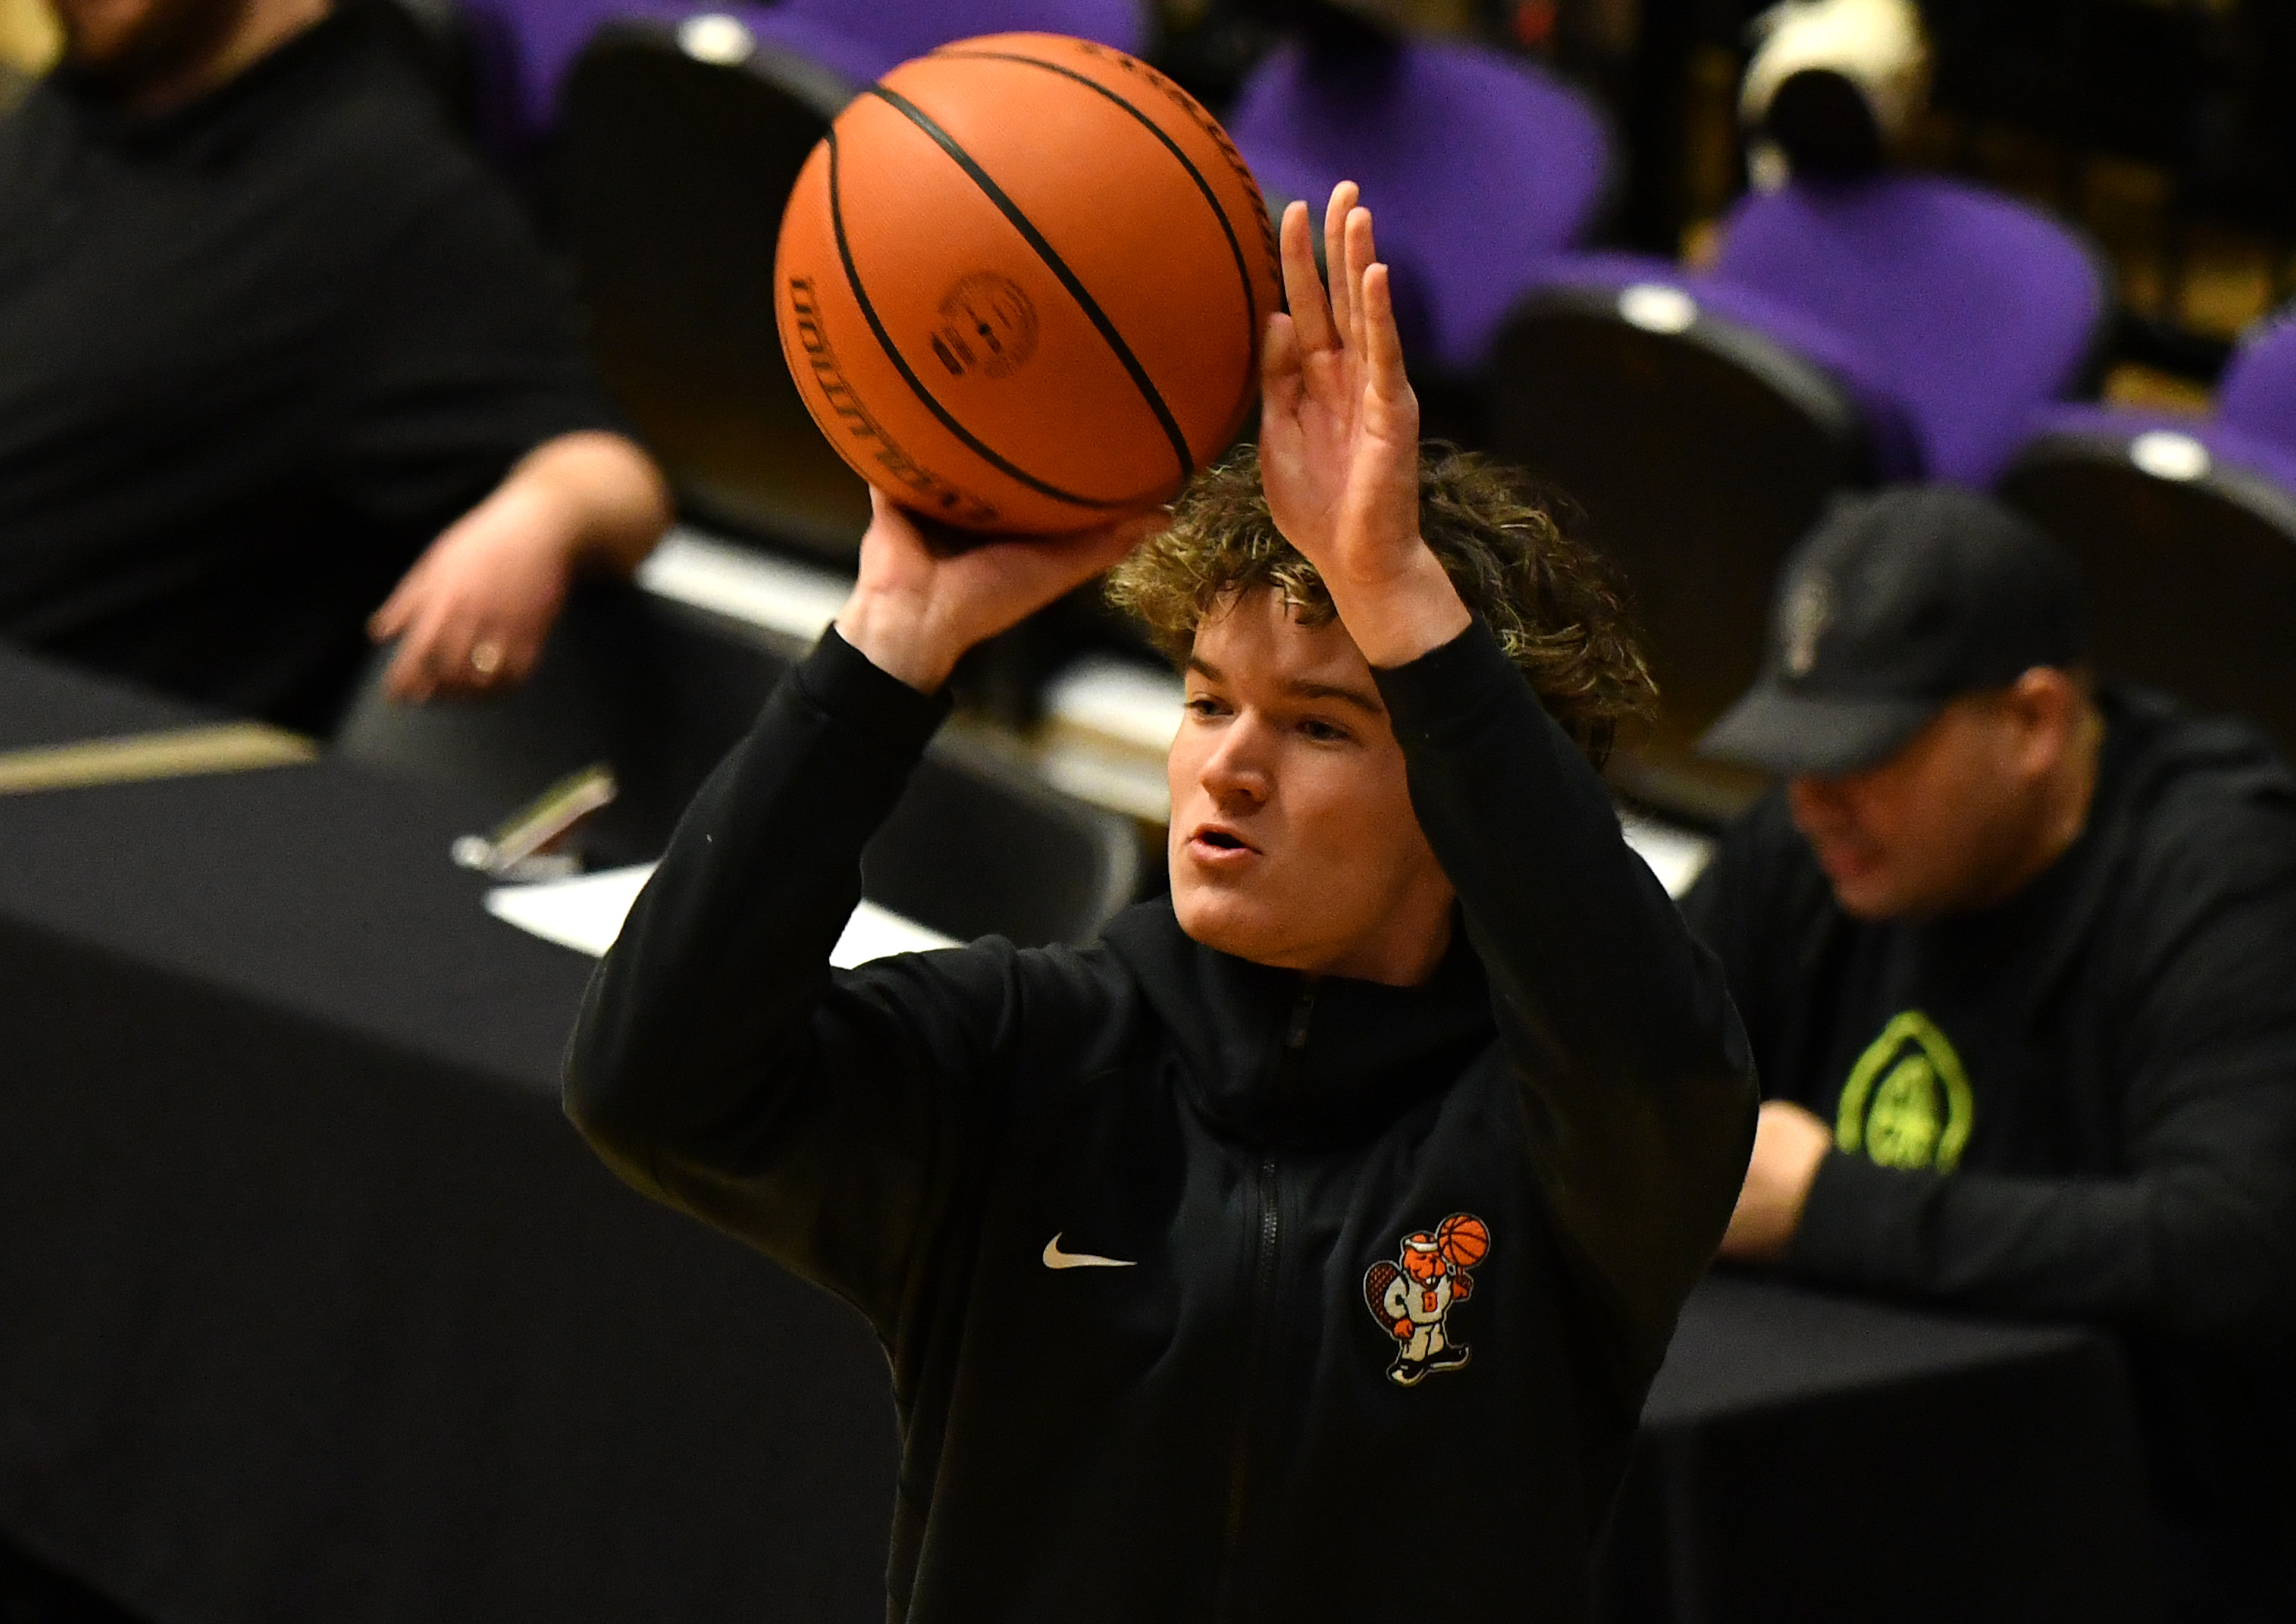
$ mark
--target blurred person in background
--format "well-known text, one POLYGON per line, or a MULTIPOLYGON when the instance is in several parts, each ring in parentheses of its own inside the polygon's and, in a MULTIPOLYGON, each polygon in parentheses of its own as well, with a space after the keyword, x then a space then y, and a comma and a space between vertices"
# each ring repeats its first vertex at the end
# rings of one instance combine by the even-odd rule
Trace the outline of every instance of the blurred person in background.
POLYGON ((571 304, 513 201, 455 142, 436 94, 361 0, 59 0, 63 57, 0 124, 0 636, 221 707, 318 733, 329 730, 365 662, 369 637, 398 641, 389 684, 403 698, 481 691, 526 673, 578 570, 632 568, 667 526, 669 507, 659 470, 619 429, 586 371, 571 304))
POLYGON ((1964 1309, 2095 1323, 2120 1334, 2147 1436, 2171 1618, 2229 1624, 2296 1615, 2296 778, 2247 726, 2192 717, 2160 696, 2089 681, 2074 567, 2027 524, 1979 494, 1939 487, 1897 490, 1836 510, 1791 559, 1775 603, 1766 673, 1702 747, 1788 780, 1733 829, 1684 906, 1688 923, 1721 958, 1768 1097, 1724 1255, 1830 1285, 1878 1290, 1964 1309))

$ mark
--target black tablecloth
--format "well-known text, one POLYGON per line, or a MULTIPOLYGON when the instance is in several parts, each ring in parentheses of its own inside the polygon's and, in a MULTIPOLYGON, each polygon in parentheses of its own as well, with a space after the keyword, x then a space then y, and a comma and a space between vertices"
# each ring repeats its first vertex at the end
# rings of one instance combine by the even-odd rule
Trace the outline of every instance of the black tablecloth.
MULTIPOLYGON (((195 1621, 863 1620, 882 1617, 883 1548, 896 1454, 882 1357, 854 1316, 738 1247, 620 1187, 559 1115, 556 1065, 589 965, 485 916, 480 881, 447 864, 448 842, 497 813, 325 764, 0 800, 0 1525, 21 1544, 164 1624, 195 1621)), ((1 657, 0 747, 162 725, 183 714, 40 675, 1 657), (17 720, 37 685, 59 706, 45 726, 17 720)))
MULTIPOLYGON (((162 1624, 551 1620, 556 1624, 878 1619, 895 1446, 882 1358, 855 1316, 726 1241, 622 1189, 560 1118, 555 1067, 588 963, 486 917, 479 881, 447 864, 448 842, 501 812, 324 763, 203 779, 0 798, 0 1530, 162 1624)), ((2087 1334, 1959 1323, 1720 1277, 1694 1298, 1658 1388, 1602 1566, 1603 1612, 1617 1620, 2142 1617, 2144 1556, 2130 1431, 2112 1354, 2087 1334)), ((0 654, 0 749, 167 725, 187 714, 0 654)))

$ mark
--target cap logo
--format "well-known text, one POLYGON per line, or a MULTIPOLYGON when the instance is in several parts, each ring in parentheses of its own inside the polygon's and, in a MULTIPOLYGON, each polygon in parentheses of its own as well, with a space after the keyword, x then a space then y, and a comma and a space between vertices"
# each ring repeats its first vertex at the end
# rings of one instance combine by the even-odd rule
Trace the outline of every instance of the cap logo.
POLYGON ((1806 677, 1816 665, 1819 641, 1833 617, 1830 586, 1824 576, 1812 574, 1795 584, 1788 597, 1783 618, 1784 664, 1788 673, 1796 679, 1806 677))

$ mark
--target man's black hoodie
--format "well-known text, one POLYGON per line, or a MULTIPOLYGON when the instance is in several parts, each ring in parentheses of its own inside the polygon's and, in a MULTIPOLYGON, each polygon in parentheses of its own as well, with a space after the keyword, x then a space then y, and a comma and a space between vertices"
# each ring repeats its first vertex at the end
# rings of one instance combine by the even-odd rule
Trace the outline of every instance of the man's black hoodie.
POLYGON ((1415 663, 1379 674, 1422 825, 1459 894, 1464 926, 1431 980, 1408 989, 1265 968, 1193 943, 1162 900, 1121 915, 1095 948, 1020 951, 999 940, 832 973, 826 958, 859 894, 858 858, 944 712, 828 634, 700 796, 591 987, 568 1060, 567 1110, 603 1156, 635 1186, 724 1228, 858 1309, 888 1349, 904 1446, 889 1575, 891 1617, 923 1624, 1113 1620, 1575 1620, 1585 1613, 1587 1553, 1679 1308, 1727 1222, 1751 1145, 1755 1085, 1720 973, 1622 837, 1599 780, 1480 624, 1415 663))
POLYGON ((2192 717, 2155 694, 2107 690, 2101 777, 2082 836, 2049 871, 1997 908, 1938 920, 1860 922, 1842 913, 1780 796, 1763 802, 1732 833, 1684 906, 1693 927, 1720 953, 1770 1092, 1864 1133, 1823 1163, 1787 1264, 1806 1277, 1990 1311, 2093 1321, 2122 1334, 2149 1437, 2157 1498, 2173 1522, 2226 1532, 2284 1577, 2296 1541, 2296 779, 2251 729, 2192 717), (1958 1073, 1960 1097, 1934 1152, 1927 1128, 1874 1136, 1890 1069, 1910 1058, 1927 1094, 1941 1072, 1958 1073))

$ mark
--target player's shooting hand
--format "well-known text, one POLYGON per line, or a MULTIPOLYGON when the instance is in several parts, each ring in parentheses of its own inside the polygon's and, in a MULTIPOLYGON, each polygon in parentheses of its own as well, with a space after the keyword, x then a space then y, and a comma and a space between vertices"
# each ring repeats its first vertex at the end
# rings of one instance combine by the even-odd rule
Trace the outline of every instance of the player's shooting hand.
POLYGON ((1265 346, 1260 457, 1263 484, 1276 526, 1322 575, 1344 624, 1373 665, 1403 665, 1457 635, 1471 617, 1419 533, 1419 404, 1406 376, 1387 267, 1376 261, 1372 216, 1352 183, 1342 183, 1332 192, 1324 224, 1329 291, 1315 268, 1307 207, 1296 201, 1284 211, 1280 242, 1289 313, 1272 316, 1265 346))
POLYGON ((1111 567, 1168 521, 1162 510, 1132 515, 1096 529, 1064 536, 988 539, 947 532, 897 505, 873 487, 873 521, 862 543, 858 579, 835 624, 840 636, 881 669, 922 692, 937 691, 964 653, 1111 567))
POLYGON ((1407 1342, 1413 1334, 1412 1322, 1406 1317, 1394 1321, 1391 1329, 1396 1339, 1400 1342, 1407 1342))

